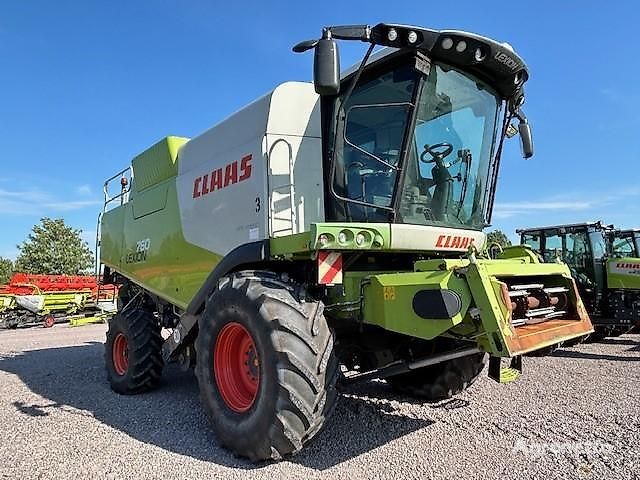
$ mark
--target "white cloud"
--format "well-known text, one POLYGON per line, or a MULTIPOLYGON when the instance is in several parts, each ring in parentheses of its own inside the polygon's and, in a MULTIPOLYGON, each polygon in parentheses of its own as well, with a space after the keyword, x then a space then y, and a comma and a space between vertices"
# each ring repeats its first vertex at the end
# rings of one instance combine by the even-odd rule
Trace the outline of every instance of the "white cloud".
POLYGON ((5 215, 42 215, 50 213, 74 211, 96 206, 102 204, 102 201, 85 199, 81 200, 73 199, 64 199, 54 196, 49 193, 40 191, 33 190, 13 191, 4 189, 0 189, 0 214, 5 215))
POLYGON ((517 215, 551 212, 582 212, 598 214, 602 214, 608 211, 616 211, 621 202, 626 201, 625 205, 629 207, 638 203, 631 199, 640 198, 640 186, 620 186, 614 190, 599 190, 595 196, 593 192, 567 192, 549 197, 532 200, 527 200, 503 202, 496 202, 494 209, 494 218, 506 218, 517 215))
POLYGON ((88 184, 84 184, 82 185, 81 185, 76 188, 76 192, 80 195, 85 196, 89 196, 92 194, 92 190, 90 185, 88 184))
POLYGON ((494 218, 508 218, 513 216, 531 213, 538 211, 583 211, 588 210, 593 207, 593 203, 588 201, 543 201, 539 202, 529 201, 523 201, 521 202, 516 202, 496 203, 494 209, 494 218))

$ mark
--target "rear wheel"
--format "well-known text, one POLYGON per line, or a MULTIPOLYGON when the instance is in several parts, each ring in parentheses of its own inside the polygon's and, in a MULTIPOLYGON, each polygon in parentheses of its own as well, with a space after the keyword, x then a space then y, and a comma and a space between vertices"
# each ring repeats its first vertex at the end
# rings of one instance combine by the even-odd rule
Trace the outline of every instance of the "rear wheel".
POLYGON ((594 326, 594 332, 587 336, 584 343, 591 343, 600 341, 604 339, 609 335, 610 331, 610 327, 594 326))
POLYGON ((159 324, 151 312, 143 309, 131 309, 124 312, 118 312, 109 321, 109 328, 106 336, 105 351, 105 361, 108 378, 111 388, 115 391, 122 394, 134 394, 155 388, 159 385, 163 366, 163 361, 161 352, 162 342, 159 324))
POLYGON ((55 324, 55 317, 52 315, 50 314, 46 316, 45 317, 43 321, 43 326, 46 328, 50 328, 54 326, 55 324))
POLYGON ((584 342, 588 339, 589 335, 582 335, 584 336, 580 336, 573 339, 562 342, 562 347, 573 347, 583 343, 584 342))
POLYGON ((430 401, 437 401, 450 398, 466 389, 473 384, 482 371, 486 362, 486 354, 480 353, 447 361, 438 364, 426 367, 407 373, 388 378, 388 382, 394 390, 430 401))
POLYGON ((333 350, 333 335, 326 322, 321 302, 308 301, 296 293, 292 287, 266 272, 242 272, 223 279, 220 286, 209 299, 200 321, 196 347, 197 354, 196 373, 199 385, 201 401, 220 443, 237 454, 255 461, 280 458, 298 451, 321 431, 327 417, 333 409, 337 396, 335 386, 339 369, 333 350))

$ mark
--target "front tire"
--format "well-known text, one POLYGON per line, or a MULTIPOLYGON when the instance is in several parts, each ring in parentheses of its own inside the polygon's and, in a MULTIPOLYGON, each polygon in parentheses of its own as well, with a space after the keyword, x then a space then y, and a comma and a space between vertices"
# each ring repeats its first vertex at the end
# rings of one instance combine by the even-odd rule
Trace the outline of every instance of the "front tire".
POLYGON ((335 387, 338 374, 338 363, 333 351, 333 334, 324 318, 322 302, 308 301, 297 293, 291 285, 281 282, 275 275, 265 272, 241 272, 225 278, 209 299, 200 321, 196 347, 197 356, 196 371, 202 404, 212 424, 219 442, 237 455, 247 457, 252 461, 281 458, 298 451, 321 431, 336 402, 337 394, 335 387))
POLYGON ((473 384, 482 371, 486 362, 487 354, 479 353, 446 361, 439 364, 429 366, 407 373, 388 378, 388 382, 394 390, 432 402, 450 398, 462 392, 473 384))
POLYGON ((163 366, 163 360, 161 350, 163 341, 160 326, 151 312, 140 308, 136 308, 116 313, 109 321, 109 327, 106 335, 105 350, 105 361, 108 379, 112 389, 121 394, 135 394, 156 388, 160 383, 163 366))

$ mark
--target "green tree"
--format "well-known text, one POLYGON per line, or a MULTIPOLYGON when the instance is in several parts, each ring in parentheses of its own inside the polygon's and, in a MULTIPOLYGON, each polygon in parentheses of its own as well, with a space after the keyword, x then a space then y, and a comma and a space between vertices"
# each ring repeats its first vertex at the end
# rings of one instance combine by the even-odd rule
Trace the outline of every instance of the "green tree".
POLYGON ((7 284, 14 270, 14 266, 12 261, 8 258, 0 257, 0 284, 7 284))
POLYGON ((39 224, 35 225, 25 241, 18 248, 20 252, 15 265, 16 271, 38 274, 66 274, 73 275, 88 271, 93 265, 93 254, 90 249, 88 243, 81 238, 81 230, 75 229, 66 225, 63 219, 51 219, 44 216, 39 224))
POLYGON ((503 231, 499 230, 495 230, 487 233, 487 247, 494 243, 499 244, 503 248, 511 246, 512 244, 508 237, 503 231))

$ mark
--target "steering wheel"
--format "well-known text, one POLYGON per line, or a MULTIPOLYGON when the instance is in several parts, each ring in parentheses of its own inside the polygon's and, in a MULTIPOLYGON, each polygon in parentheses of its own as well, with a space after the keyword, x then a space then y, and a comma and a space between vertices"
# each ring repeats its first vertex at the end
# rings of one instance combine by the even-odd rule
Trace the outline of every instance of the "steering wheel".
POLYGON ((453 146, 449 143, 444 142, 428 146, 430 145, 424 145, 424 150, 420 156, 420 161, 427 163, 439 163, 443 161, 447 156, 451 154, 453 150, 453 146), (426 154, 430 155, 432 159, 426 160, 425 158, 426 154))

